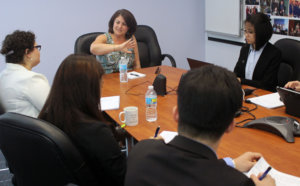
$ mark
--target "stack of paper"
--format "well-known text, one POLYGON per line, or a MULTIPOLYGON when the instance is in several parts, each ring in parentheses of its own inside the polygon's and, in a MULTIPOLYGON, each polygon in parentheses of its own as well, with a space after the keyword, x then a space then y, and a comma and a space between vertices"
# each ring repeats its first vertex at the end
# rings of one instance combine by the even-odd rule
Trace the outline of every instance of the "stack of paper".
POLYGON ((147 75, 134 71, 132 71, 127 73, 128 79, 134 79, 144 77, 147 75))
MULTIPOLYGON (((275 179, 276 185, 277 186, 299 186, 300 184, 300 178, 284 173, 280 172, 273 168, 272 168, 268 174, 273 178, 275 179)), ((260 172, 261 173, 265 172, 268 167, 270 166, 263 157, 261 157, 258 162, 254 165, 246 175, 249 177, 253 174, 257 176, 260 172)))
POLYGON ((165 143, 169 143, 174 137, 178 135, 178 133, 177 132, 169 131, 164 131, 159 134, 163 139, 165 142, 165 143))
POLYGON ((268 108, 276 108, 282 106, 284 106, 284 104, 280 99, 280 97, 278 93, 273 93, 269 94, 257 97, 247 99, 249 100, 253 103, 254 103, 261 106, 268 108))
POLYGON ((102 97, 100 101, 101 103, 101 111, 110 110, 119 109, 120 103, 120 96, 112 96, 110 97, 102 97))

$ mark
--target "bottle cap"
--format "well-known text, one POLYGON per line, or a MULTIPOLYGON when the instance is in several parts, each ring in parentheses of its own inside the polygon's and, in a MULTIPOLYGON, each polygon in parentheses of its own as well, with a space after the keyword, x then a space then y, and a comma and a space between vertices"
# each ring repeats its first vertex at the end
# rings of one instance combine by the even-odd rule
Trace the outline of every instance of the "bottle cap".
POLYGON ((149 87, 148 85, 148 89, 153 89, 153 86, 151 84, 149 87))
POLYGON ((124 56, 121 56, 120 61, 121 64, 127 64, 129 60, 129 59, 124 56))

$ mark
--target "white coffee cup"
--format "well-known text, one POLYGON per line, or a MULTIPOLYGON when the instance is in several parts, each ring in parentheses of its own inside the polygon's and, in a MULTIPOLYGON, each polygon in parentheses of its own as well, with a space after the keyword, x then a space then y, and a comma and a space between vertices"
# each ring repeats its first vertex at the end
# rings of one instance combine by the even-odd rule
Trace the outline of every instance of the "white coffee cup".
POLYGON ((138 107, 132 106, 128 106, 130 107, 126 107, 125 106, 124 111, 123 111, 119 113, 119 118, 121 122, 126 124, 128 126, 136 126, 138 123, 138 107), (124 120, 121 119, 123 114, 124 114, 124 120))

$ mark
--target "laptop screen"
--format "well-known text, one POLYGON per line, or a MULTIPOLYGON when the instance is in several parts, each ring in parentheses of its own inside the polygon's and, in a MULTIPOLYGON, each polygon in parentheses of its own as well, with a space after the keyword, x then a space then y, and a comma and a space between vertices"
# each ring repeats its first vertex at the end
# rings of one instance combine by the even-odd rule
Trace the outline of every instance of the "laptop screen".
POLYGON ((286 113, 295 116, 300 117, 300 92, 298 92, 294 90, 288 89, 282 87, 278 87, 276 88, 280 96, 280 98, 285 105, 286 109, 286 113))
POLYGON ((193 59, 189 58, 187 58, 188 64, 189 62, 190 69, 193 69, 201 67, 205 65, 211 65, 211 63, 209 63, 193 59))

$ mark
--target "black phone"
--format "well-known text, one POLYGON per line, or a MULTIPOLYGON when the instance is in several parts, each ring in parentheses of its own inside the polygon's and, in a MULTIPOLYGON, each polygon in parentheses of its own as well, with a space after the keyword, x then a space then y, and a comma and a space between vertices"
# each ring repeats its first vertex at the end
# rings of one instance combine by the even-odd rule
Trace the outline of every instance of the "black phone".
POLYGON ((257 90, 255 89, 249 89, 245 88, 247 89, 243 89, 245 94, 245 96, 251 95, 252 94, 254 90, 257 90))

